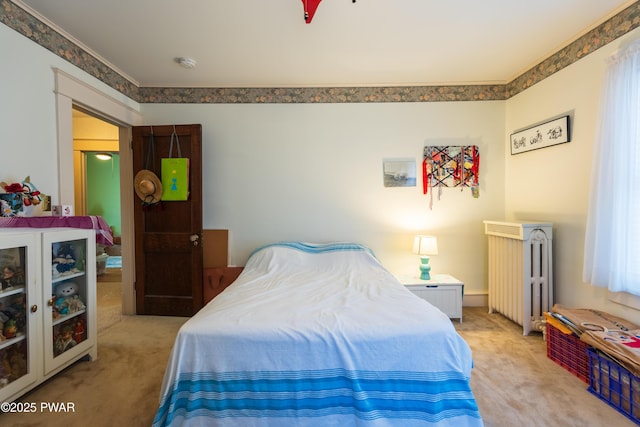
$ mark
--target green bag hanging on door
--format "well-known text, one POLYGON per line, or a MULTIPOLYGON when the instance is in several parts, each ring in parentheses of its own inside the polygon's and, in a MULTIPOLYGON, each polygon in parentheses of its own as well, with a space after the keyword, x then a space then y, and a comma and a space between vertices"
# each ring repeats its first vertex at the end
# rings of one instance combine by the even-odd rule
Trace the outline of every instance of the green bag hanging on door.
POLYGON ((171 136, 169 158, 161 158, 161 180, 163 188, 162 201, 184 201, 188 200, 189 194, 189 158, 182 158, 181 153, 179 140, 174 127, 174 130, 171 136), (173 151, 174 137, 176 142, 178 157, 172 158, 173 151))

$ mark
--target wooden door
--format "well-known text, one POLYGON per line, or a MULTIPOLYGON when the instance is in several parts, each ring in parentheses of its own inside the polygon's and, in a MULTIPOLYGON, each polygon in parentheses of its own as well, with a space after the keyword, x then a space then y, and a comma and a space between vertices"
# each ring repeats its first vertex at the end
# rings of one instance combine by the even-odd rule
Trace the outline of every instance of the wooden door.
MULTIPOLYGON (((202 233, 202 190, 201 125, 173 125, 132 127, 133 177, 142 169, 149 169, 161 178, 161 159, 169 157, 171 135, 175 131, 180 144, 181 157, 189 158, 189 196, 187 201, 161 201, 155 205, 144 205, 134 191, 135 265, 136 314, 152 315, 191 316, 203 306, 202 275, 203 260, 200 240, 202 233)), ((173 157, 177 157, 174 137, 173 157)))

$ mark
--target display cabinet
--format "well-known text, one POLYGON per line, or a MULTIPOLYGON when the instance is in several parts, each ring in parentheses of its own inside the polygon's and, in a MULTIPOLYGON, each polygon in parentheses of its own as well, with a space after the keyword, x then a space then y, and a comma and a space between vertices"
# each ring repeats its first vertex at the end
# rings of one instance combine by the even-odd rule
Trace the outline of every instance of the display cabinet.
POLYGON ((45 360, 44 367, 46 375, 86 354, 95 358, 96 327, 96 291, 95 232, 76 228, 43 233, 42 245, 43 257, 43 302, 46 301, 46 310, 43 315, 44 356, 45 360))
POLYGON ((10 401, 15 399, 83 357, 97 358, 95 234, 94 230, 61 228, 57 229, 0 229, 0 266, 2 273, 0 296, 0 320, 3 324, 0 339, 0 401, 10 401))
POLYGON ((32 234, 4 234, 0 235, 0 267, 1 271, 0 288, 0 401, 5 396, 10 396, 19 392, 35 382, 37 378, 36 354, 38 345, 37 338, 37 315, 40 308, 40 298, 36 291, 38 269, 36 255, 36 236, 32 234))

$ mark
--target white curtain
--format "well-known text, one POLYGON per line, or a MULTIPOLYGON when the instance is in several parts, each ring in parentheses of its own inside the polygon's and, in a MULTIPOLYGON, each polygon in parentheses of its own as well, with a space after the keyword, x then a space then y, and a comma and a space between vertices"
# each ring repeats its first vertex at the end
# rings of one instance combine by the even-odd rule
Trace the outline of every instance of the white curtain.
POLYGON ((640 40, 636 40, 612 56, 609 61, 604 88, 599 133, 596 137, 591 182, 591 190, 586 233, 583 276, 585 281, 595 286, 605 287, 614 292, 628 292, 640 296, 640 82, 640 40))

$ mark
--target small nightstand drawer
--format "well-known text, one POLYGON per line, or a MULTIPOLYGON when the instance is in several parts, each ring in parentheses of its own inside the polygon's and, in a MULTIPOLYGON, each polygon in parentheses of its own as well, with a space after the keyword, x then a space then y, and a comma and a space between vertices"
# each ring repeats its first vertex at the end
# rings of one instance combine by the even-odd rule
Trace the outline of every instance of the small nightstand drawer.
POLYGON ((459 308, 459 304, 461 303, 461 288, 448 285, 420 285, 418 286, 407 286, 414 294, 436 306, 450 318, 462 318, 459 308))
POLYGON ((459 319, 462 324, 462 306, 463 290, 464 284, 450 275, 438 275, 427 281, 416 278, 399 278, 400 282, 404 285, 417 296, 427 301, 438 308, 450 318, 459 319))

